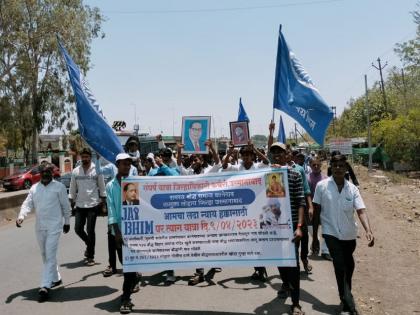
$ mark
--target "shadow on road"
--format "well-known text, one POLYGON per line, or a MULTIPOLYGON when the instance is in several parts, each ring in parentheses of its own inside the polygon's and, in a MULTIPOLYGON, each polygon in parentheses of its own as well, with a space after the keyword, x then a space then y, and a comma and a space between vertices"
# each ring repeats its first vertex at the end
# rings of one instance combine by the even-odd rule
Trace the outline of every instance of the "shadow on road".
MULTIPOLYGON (((269 302, 265 303, 254 310, 256 315, 276 315, 285 313, 289 315, 290 307, 292 306, 284 304, 285 299, 280 299, 276 297, 269 302)), ((311 309, 324 314, 333 315, 337 314, 338 309, 338 305, 329 305, 325 304, 321 301, 301 288, 300 293, 300 300, 306 302, 312 306, 311 309)), ((309 313, 309 309, 302 309, 307 313, 309 313)))
POLYGON ((82 267, 86 267, 85 262, 84 264, 84 260, 80 260, 80 261, 65 263, 60 265, 60 267, 63 267, 69 269, 74 269, 82 267))
MULTIPOLYGON (((112 294, 119 290, 106 286, 81 286, 79 287, 66 287, 68 288, 61 287, 54 289, 50 290, 50 297, 48 302, 60 302, 77 301, 96 298, 112 294)), ((31 289, 12 294, 6 299, 5 303, 8 304, 12 302, 15 298, 20 297, 26 300, 34 301, 38 301, 38 288, 34 289, 31 289)))
POLYGON ((247 277, 237 277, 227 278, 219 281, 216 283, 226 289, 247 290, 266 288, 268 283, 272 280, 276 278, 278 278, 278 276, 271 276, 267 278, 267 282, 264 283, 260 281, 251 279, 248 275, 247 277), (233 287, 232 287, 226 284, 230 282, 232 282, 238 285, 244 286, 242 285, 250 284, 254 286, 250 287, 239 287, 241 288, 233 287))
MULTIPOLYGON (((131 313, 145 314, 180 315, 254 315, 251 313, 227 312, 213 311, 183 310, 171 310, 149 309, 141 309, 141 305, 137 310, 135 305, 131 313)), ((120 297, 118 297, 108 302, 100 303, 96 304, 95 307, 101 310, 106 311, 112 313, 119 311, 120 303, 120 297)))

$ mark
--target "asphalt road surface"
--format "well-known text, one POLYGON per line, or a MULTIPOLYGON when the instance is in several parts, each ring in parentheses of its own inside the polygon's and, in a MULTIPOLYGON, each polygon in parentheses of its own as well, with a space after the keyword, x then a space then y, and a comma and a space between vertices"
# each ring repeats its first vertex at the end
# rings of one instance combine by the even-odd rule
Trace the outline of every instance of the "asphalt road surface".
MULTIPOLYGON (((0 314, 26 314, 31 315, 44 314, 100 314, 119 313, 119 300, 123 279, 119 274, 105 279, 101 273, 107 264, 106 218, 98 218, 97 225, 96 265, 91 267, 84 266, 82 261, 84 249, 82 242, 74 232, 74 218, 71 222, 72 230, 67 234, 61 236, 58 257, 60 269, 64 284, 52 290, 50 301, 43 303, 36 302, 41 269, 41 258, 34 230, 35 218, 26 219, 22 228, 18 229, 11 223, 0 226, 0 264, 2 274, 0 284, 0 314)), ((177 270, 178 281, 172 286, 164 286, 163 277, 159 274, 144 273, 140 291, 131 296, 134 304, 133 313, 141 314, 212 315, 246 315, 255 314, 262 315, 287 314, 290 308, 291 301, 277 298, 277 291, 282 286, 276 268, 268 268, 269 281, 265 283, 251 281, 249 277, 253 271, 252 268, 224 268, 221 273, 217 273, 214 280, 216 284, 209 286, 206 282, 193 286, 188 286, 187 282, 194 270, 177 270)), ((301 304, 306 314, 337 314, 339 301, 331 262, 316 257, 311 260, 314 273, 308 276, 301 273, 301 304)))

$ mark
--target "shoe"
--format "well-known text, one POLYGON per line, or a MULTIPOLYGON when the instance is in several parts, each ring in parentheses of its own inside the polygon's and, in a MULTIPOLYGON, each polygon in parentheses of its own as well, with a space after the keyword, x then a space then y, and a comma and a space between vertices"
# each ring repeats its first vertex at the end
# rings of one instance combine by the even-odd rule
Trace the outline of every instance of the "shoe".
POLYGON ((39 294, 38 301, 40 303, 47 301, 49 296, 49 289, 45 287, 44 287, 40 289, 38 293, 39 294))
POLYGON ((51 287, 52 288, 62 285, 62 279, 59 280, 55 282, 52 282, 51 287))
POLYGON ((331 258, 330 254, 324 253, 320 255, 322 256, 321 257, 326 260, 329 261, 333 261, 332 256, 331 258))
POLYGON ((304 269, 307 274, 311 274, 312 272, 313 267, 311 266, 313 265, 309 264, 308 259, 306 259, 302 260, 302 261, 304 269))
POLYGON ((188 284, 189 286, 193 286, 199 283, 204 282, 204 274, 202 273, 195 273, 194 276, 193 276, 189 279, 188 284))
POLYGON ((294 305, 296 306, 292 306, 291 313, 293 315, 304 315, 305 313, 306 312, 302 311, 302 309, 300 305, 294 305))
POLYGON ((260 281, 262 282, 266 282, 267 280, 267 272, 265 267, 255 267, 255 271, 254 272, 251 276, 251 279, 254 280, 260 281))
POLYGON ((290 288, 287 284, 283 283, 281 288, 277 293, 278 298, 282 299, 286 299, 289 296, 290 288))
POLYGON ((94 266, 95 264, 95 263, 94 259, 90 258, 86 260, 85 265, 88 266, 94 266))
POLYGON ((120 307, 120 313, 123 314, 127 314, 131 313, 132 309, 134 305, 130 300, 126 300, 128 301, 123 301, 120 307))
POLYGON ((102 273, 104 277, 108 277, 112 276, 112 275, 117 273, 117 270, 112 269, 111 265, 110 267, 109 265, 102 273))

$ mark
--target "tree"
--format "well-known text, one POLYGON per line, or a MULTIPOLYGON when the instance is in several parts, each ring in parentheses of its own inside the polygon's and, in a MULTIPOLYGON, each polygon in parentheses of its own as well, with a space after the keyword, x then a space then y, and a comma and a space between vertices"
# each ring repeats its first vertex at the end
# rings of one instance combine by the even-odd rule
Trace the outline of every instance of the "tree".
POLYGON ((373 125, 372 132, 373 140, 377 143, 382 145, 393 161, 407 162, 413 164, 418 168, 420 168, 420 108, 410 110, 408 114, 399 116, 395 118, 387 118, 380 121, 373 125))
POLYGON ((415 23, 417 25, 416 38, 403 43, 398 44, 395 50, 399 55, 404 65, 410 70, 414 69, 419 72, 420 62, 420 2, 417 3, 418 10, 411 12, 415 23))
POLYGON ((31 149, 33 163, 37 158, 38 133, 45 127, 50 131, 56 128, 63 128, 72 129, 73 125, 72 116, 74 112, 73 99, 67 77, 66 69, 58 49, 56 35, 59 34, 66 47, 84 74, 89 70, 89 64, 90 46, 92 39, 100 35, 103 18, 98 9, 84 5, 82 0, 0 0, 0 102, 2 109, 7 112, 7 116, 0 116, 4 127, 3 131, 7 136, 9 144, 23 149, 28 162, 31 149))

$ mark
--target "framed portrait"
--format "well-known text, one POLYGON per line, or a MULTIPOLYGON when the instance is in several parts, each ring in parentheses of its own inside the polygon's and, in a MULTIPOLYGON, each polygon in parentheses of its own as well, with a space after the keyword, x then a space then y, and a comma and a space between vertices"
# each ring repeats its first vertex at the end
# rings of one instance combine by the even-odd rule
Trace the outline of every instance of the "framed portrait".
POLYGON ((140 203, 139 192, 138 183, 134 182, 127 182, 123 184, 122 191, 122 204, 125 205, 139 205, 140 203))
POLYGON ((250 138, 249 133, 248 121, 236 121, 234 122, 230 122, 230 129, 231 139, 234 146, 242 146, 247 145, 250 138))
POLYGON ((204 144, 210 137, 210 132, 211 116, 183 116, 182 119, 182 129, 181 133, 182 137, 182 142, 184 145, 182 152, 184 154, 208 154, 208 147, 204 144))
POLYGON ((286 194, 284 182, 283 173, 275 172, 271 173, 267 173, 265 176, 266 192, 266 196, 269 198, 282 198, 286 196, 286 194))

